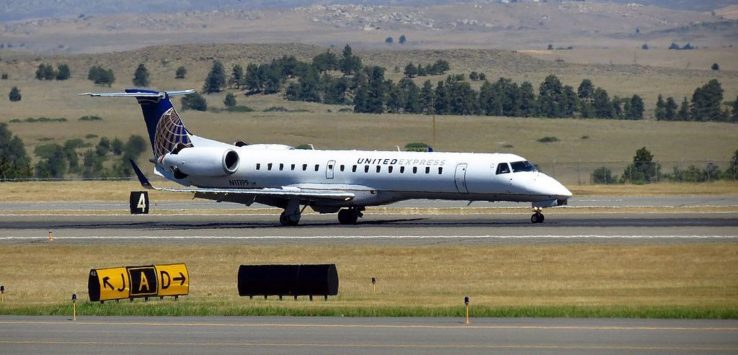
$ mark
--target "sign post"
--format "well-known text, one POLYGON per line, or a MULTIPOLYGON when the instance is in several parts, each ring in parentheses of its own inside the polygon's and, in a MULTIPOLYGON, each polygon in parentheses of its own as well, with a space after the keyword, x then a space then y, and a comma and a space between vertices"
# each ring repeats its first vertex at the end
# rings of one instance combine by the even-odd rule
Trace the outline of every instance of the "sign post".
POLYGON ((5 289, 4 285, 0 285, 0 303, 4 303, 4 293, 5 289))
POLYGON ((373 277, 372 276, 371 281, 373 289, 373 294, 377 293, 376 292, 376 279, 377 278, 373 277))
POLYGON ((73 321, 76 321, 76 305, 77 297, 76 293, 74 293, 72 294, 73 312, 73 321))
POLYGON ((465 296, 464 301, 466 309, 466 313, 465 324, 470 324, 469 314, 470 304, 470 298, 467 296, 465 296))

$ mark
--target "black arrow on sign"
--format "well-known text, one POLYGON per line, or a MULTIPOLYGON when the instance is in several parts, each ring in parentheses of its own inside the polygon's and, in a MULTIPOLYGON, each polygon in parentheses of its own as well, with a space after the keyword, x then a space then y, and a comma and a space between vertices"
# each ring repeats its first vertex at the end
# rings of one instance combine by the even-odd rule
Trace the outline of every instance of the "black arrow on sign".
POLYGON ((179 272, 180 277, 173 278, 173 281, 180 281, 180 285, 183 285, 186 279, 183 273, 181 272, 179 272))
POLYGON ((106 276, 106 277, 103 278, 103 284, 104 288, 108 288, 108 286, 109 286, 111 290, 115 290, 115 288, 109 281, 110 279, 111 278, 106 276))

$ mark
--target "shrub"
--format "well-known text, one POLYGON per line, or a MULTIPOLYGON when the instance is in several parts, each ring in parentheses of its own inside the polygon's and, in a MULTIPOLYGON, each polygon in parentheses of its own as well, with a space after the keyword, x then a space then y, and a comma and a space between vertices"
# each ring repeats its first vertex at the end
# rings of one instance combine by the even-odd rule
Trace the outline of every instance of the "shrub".
POLYGON ((428 145, 424 143, 420 142, 412 142, 414 143, 409 143, 405 145, 404 149, 406 150, 404 151, 411 151, 424 152, 428 151, 431 147, 428 145))
POLYGON ((194 93, 183 96, 181 100, 182 109, 185 110, 191 109, 192 110, 203 111, 207 111, 207 102, 205 98, 201 95, 197 93, 194 93))
POLYGON ((549 143, 558 142, 559 140, 557 137, 553 136, 544 136, 546 137, 539 138, 537 141, 541 143, 549 143))

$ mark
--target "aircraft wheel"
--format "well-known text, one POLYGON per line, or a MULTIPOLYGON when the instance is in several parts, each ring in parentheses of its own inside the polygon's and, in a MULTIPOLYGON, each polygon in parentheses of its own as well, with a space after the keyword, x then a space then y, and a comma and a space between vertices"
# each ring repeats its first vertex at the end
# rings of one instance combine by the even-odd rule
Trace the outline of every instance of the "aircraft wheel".
POLYGON ((544 215, 541 213, 534 213, 531 217, 531 222, 535 224, 538 223, 543 223, 544 219, 544 215))
POLYGON ((299 223, 300 219, 300 215, 299 213, 295 214, 288 214, 284 211, 280 216, 280 221, 281 225, 286 226, 297 226, 299 223))
POLYGON ((359 215, 358 215, 357 211, 350 209, 343 209, 339 211, 338 216, 338 220, 340 224, 356 224, 358 220, 359 215))

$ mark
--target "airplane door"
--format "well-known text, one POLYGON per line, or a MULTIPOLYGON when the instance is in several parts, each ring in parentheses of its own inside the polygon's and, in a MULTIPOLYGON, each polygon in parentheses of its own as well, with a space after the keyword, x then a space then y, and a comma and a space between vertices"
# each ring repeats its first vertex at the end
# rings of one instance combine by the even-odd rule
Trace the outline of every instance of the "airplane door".
POLYGON ((468 193, 468 191, 466 183, 466 179, 467 163, 460 163, 456 165, 455 176, 455 184, 458 192, 463 193, 468 193))
POLYGON ((334 178, 334 174, 335 160, 329 160, 326 166, 326 178, 328 179, 332 179, 334 178))

